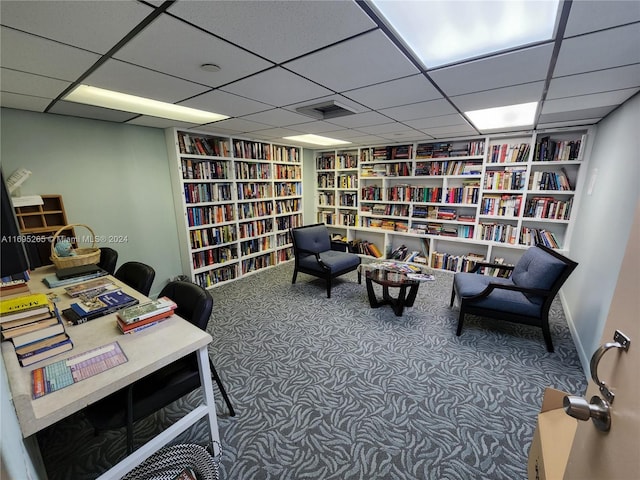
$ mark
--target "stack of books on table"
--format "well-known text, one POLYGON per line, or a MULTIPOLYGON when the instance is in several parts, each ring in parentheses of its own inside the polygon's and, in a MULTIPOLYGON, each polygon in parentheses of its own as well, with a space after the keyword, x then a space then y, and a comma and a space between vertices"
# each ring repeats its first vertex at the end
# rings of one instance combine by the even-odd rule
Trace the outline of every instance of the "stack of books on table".
POLYGON ((139 303, 138 299, 128 294, 118 288, 114 290, 107 290, 98 294, 92 293, 96 290, 92 290, 87 294, 79 294, 77 302, 71 304, 70 307, 62 311, 63 316, 73 325, 82 324, 94 319, 102 317, 139 303))
POLYGON ((24 296, 30 294, 30 290, 26 281, 24 280, 13 280, 9 281, 0 283, 0 299, 5 300, 3 299, 12 298, 18 296, 24 296))
POLYGON ((7 340, 13 343, 20 364, 24 367, 72 349, 74 345, 66 332, 57 310, 45 294, 33 294, 14 297, 0 301, 0 326, 3 340, 7 340))
POLYGON ((138 332, 157 324, 172 315, 177 306, 176 303, 167 297, 161 297, 156 300, 143 303, 120 310, 117 314, 117 324, 122 333, 127 334, 138 332))
POLYGON ((48 275, 43 278, 43 282, 50 288, 54 288, 66 286, 95 279, 101 277, 107 276, 108 272, 95 265, 84 265, 82 266, 59 269, 54 274, 48 275))

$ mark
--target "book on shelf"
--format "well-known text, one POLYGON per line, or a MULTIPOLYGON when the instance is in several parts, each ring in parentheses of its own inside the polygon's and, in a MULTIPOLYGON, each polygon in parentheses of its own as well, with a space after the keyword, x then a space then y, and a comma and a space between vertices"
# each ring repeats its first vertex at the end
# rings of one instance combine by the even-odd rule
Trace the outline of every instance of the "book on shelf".
POLYGON ((98 278, 64 287, 65 292, 70 296, 74 298, 83 295, 89 295, 93 296, 114 287, 115 285, 111 279, 104 277, 98 278))
POLYGON ((70 307, 62 311, 63 315, 71 324, 76 325, 113 313, 119 310, 139 303, 139 300, 127 294, 121 290, 104 293, 95 297, 72 303, 70 307))
POLYGON ((138 322, 165 312, 171 312, 177 308, 177 304, 172 300, 165 296, 155 300, 143 303, 122 309, 117 312, 117 318, 125 324, 132 324, 138 322))
POLYGON ((62 333, 46 339, 39 342, 35 342, 20 349, 16 349, 16 353, 21 367, 29 366, 38 362, 68 351, 72 350, 74 345, 70 337, 66 333, 62 333))

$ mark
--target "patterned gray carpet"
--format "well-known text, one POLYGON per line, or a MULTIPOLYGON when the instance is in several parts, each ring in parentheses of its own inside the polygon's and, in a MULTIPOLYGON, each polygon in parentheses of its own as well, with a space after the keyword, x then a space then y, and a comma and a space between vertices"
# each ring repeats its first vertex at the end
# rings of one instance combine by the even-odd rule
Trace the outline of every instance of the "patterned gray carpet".
MULTIPOLYGON (((238 415, 230 418, 219 394, 217 400, 219 426, 224 451, 220 468, 222 480, 383 479, 526 479, 527 457, 544 388, 550 386, 582 395, 587 386, 558 298, 551 311, 551 329, 556 353, 547 353, 540 330, 482 318, 469 318, 461 337, 454 336, 458 310, 448 308, 452 273, 435 271, 436 281, 422 284, 415 306, 397 318, 389 307, 370 309, 364 285, 358 285, 355 272, 338 279, 329 300, 322 281, 301 273, 295 286, 290 284, 293 265, 289 263, 214 289, 214 311, 209 329, 214 337, 210 353, 238 415)), ((39 438, 50 479, 92 479, 124 455, 124 430, 107 432, 96 437, 80 413, 45 431, 39 438)), ((200 400, 199 390, 136 425, 137 446, 160 431, 200 400)), ((206 426, 203 421, 177 441, 207 444, 206 426)))

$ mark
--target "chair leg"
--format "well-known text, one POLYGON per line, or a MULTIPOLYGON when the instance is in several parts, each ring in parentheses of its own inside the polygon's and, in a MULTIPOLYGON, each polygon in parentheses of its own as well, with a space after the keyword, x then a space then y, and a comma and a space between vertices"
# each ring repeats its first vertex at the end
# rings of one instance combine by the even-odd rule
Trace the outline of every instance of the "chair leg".
POLYGON ((461 305, 461 308, 458 320, 458 324, 456 334, 456 336, 460 336, 462 332, 462 329, 464 321, 464 312, 461 305))
POLYGON ((224 387, 218 374, 210 358, 209 361, 210 367, 213 379, 214 379, 230 412, 230 416, 235 416, 235 412, 224 387))
POLYGON ((327 298, 331 298, 331 278, 328 278, 326 281, 327 294, 327 298))
POLYGON ((553 353, 554 349, 550 332, 550 327, 549 329, 548 321, 543 321, 541 327, 542 327, 543 337, 545 341, 548 353, 553 353))
POLYGON ((297 273, 298 273, 297 269, 294 269, 292 280, 292 284, 295 284, 297 277, 297 273))
POLYGON ((453 307, 455 298, 455 286, 452 286, 452 289, 450 303, 450 307, 453 307))
POLYGON ((127 438, 127 452, 130 456, 134 449, 133 440, 133 387, 131 384, 127 389, 127 407, 126 411, 127 415, 126 434, 127 438))

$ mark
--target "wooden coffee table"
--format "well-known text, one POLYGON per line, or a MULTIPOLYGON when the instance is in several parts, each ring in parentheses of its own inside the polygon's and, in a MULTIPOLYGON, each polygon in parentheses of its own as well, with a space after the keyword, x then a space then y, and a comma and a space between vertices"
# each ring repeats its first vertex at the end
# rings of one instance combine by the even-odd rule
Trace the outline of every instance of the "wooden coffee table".
POLYGON ((384 269, 365 270, 365 278, 368 297, 371 308, 377 308, 383 305, 390 305, 397 316, 402 316, 405 307, 412 307, 416 298, 420 281, 409 278, 406 274, 399 272, 391 271, 384 269), (378 300, 374 291, 374 283, 382 286, 382 299, 378 300), (399 288, 398 297, 393 298, 389 292, 389 288, 399 288))

